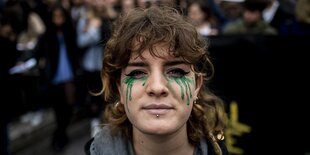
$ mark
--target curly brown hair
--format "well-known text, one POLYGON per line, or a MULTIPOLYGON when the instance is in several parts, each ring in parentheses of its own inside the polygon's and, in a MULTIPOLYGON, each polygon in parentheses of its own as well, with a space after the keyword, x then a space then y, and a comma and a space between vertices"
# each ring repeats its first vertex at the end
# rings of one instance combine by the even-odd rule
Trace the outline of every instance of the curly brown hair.
MULTIPOLYGON (((209 58, 209 54, 207 50, 208 45, 205 39, 198 35, 194 26, 189 23, 180 12, 173 8, 167 7, 153 7, 145 9, 138 8, 127 14, 121 15, 114 25, 112 36, 106 45, 103 61, 102 77, 103 87, 102 92, 104 97, 109 103, 105 110, 105 123, 109 124, 112 128, 112 133, 121 133, 127 138, 132 139, 132 126, 127 118, 123 104, 117 104, 119 100, 119 93, 117 89, 117 83, 120 83, 120 78, 121 70, 126 67, 132 54, 136 54, 141 55, 146 48, 151 52, 151 55, 160 57, 154 49, 155 44, 163 43, 168 44, 171 56, 180 57, 190 64, 194 66, 193 69, 196 75, 200 74, 204 76, 204 82, 207 82, 213 75, 213 66, 209 58)), ((216 154, 221 154, 221 150, 217 142, 219 139, 215 138, 219 134, 223 134, 226 122, 226 116, 223 101, 218 97, 211 93, 205 83, 198 95, 198 99, 194 105, 189 119, 187 125, 188 138, 191 144, 195 145, 200 142, 200 139, 204 137, 210 140, 215 150, 216 154)))

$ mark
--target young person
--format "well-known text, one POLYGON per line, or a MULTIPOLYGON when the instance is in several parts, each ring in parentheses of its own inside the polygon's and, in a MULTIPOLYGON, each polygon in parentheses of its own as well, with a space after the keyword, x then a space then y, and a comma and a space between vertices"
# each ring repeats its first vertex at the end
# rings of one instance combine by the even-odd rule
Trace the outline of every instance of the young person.
POLYGON ((85 146, 86 153, 93 155, 106 155, 110 154, 121 155, 149 155, 153 154, 176 155, 208 155, 212 154, 223 155, 228 153, 223 141, 223 131, 225 127, 226 117, 224 106, 221 99, 211 93, 207 88, 205 82, 213 75, 213 67, 210 61, 206 42, 197 32, 194 26, 188 23, 177 10, 167 7, 152 7, 145 9, 136 9, 120 17, 115 25, 112 36, 106 46, 103 62, 102 76, 103 86, 102 94, 110 104, 106 106, 105 115, 106 124, 85 146))

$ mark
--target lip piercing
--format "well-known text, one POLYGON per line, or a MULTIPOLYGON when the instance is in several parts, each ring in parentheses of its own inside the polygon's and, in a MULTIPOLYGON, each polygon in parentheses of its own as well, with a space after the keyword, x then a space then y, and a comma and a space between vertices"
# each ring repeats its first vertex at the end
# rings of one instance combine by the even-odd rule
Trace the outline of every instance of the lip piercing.
POLYGON ((156 117, 158 118, 159 116, 157 113, 156 117))

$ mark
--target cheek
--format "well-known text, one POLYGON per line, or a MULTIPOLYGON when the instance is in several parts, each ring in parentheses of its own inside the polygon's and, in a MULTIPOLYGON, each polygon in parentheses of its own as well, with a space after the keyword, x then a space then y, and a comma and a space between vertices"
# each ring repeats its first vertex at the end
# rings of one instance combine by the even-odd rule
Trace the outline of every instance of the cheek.
POLYGON ((187 78, 186 79, 178 78, 179 79, 174 79, 169 82, 169 88, 172 93, 178 98, 179 98, 181 102, 186 104, 189 105, 192 101, 192 99, 195 94, 192 93, 194 93, 195 85, 195 81, 191 79, 187 78))
POLYGON ((138 98, 138 97, 144 90, 144 83, 138 80, 135 80, 130 82, 124 83, 122 83, 121 91, 122 89, 121 98, 123 103, 127 104, 136 98, 138 98))
POLYGON ((137 99, 139 99, 142 94, 143 96, 144 90, 143 86, 142 86, 141 82, 136 82, 136 83, 128 85, 123 84, 122 87, 122 92, 120 97, 121 99, 121 103, 123 103, 125 107, 126 111, 126 112, 131 113, 129 112, 133 110, 137 108, 136 107, 134 103, 137 99))

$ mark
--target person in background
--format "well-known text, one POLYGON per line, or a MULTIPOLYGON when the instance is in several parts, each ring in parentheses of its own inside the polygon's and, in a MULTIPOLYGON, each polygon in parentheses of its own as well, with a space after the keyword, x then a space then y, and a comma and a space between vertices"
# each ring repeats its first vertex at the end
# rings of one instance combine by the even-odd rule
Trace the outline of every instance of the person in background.
POLYGON ((120 6, 121 4, 120 8, 121 6, 121 12, 122 12, 126 13, 137 7, 137 0, 120 0, 120 6))
POLYGON ((241 18, 242 16, 243 11, 243 7, 242 5, 244 1, 245 0, 208 0, 208 4, 210 7, 218 22, 220 29, 221 33, 223 29, 226 25, 227 24, 235 21, 241 18))
POLYGON ((227 24, 223 30, 223 34, 225 35, 229 34, 242 35, 276 35, 278 34, 276 29, 271 26, 266 22, 263 19, 262 11, 265 9, 268 3, 264 0, 246 0, 243 4, 244 8, 244 10, 242 18, 236 21, 227 24))
POLYGON ((79 19, 77 25, 77 45, 79 49, 84 49, 81 54, 80 63, 82 73, 81 74, 80 87, 82 87, 80 91, 84 92, 79 94, 84 97, 80 97, 82 101, 89 104, 90 111, 89 115, 91 119, 91 130, 92 137, 96 131, 95 127, 100 121, 99 116, 99 112, 100 106, 103 102, 102 97, 100 96, 94 96, 89 94, 89 91, 94 92, 101 91, 99 90, 103 87, 99 84, 101 84, 100 73, 102 67, 101 58, 102 60, 103 51, 101 43, 102 38, 101 35, 101 30, 102 22, 100 17, 98 13, 95 9, 95 4, 90 4, 86 9, 86 14, 79 19))
POLYGON ((18 87, 17 89, 19 90, 22 97, 22 103, 19 107, 24 107, 23 114, 21 117, 21 122, 34 126, 38 126, 42 122, 43 112, 43 104, 39 98, 40 94, 40 73, 38 65, 39 58, 37 57, 39 51, 38 49, 39 43, 46 30, 45 25, 39 14, 34 11, 34 6, 30 0, 23 0, 18 3, 21 7, 21 21, 20 26, 22 30, 17 36, 17 43, 16 47, 20 55, 10 73, 15 76, 18 87), (28 65, 32 67, 25 69, 18 70, 19 67, 28 65), (31 66, 31 62, 33 62, 31 66))
POLYGON ((46 60, 44 66, 45 80, 47 81, 48 89, 49 104, 52 106, 55 114, 55 119, 57 124, 52 139, 52 146, 55 151, 59 151, 63 150, 68 143, 69 139, 67 132, 68 125, 70 124, 72 113, 73 115, 73 106, 75 103, 75 88, 76 69, 78 64, 76 41, 76 34, 73 28, 69 12, 61 6, 57 6, 51 10, 51 24, 47 30, 47 32, 44 37, 43 43, 45 54, 44 53, 46 60))
POLYGON ((205 1, 197 0, 196 0, 189 4, 188 9, 188 15, 189 19, 197 29, 198 33, 205 37, 210 36, 214 36, 218 34, 219 32, 217 25, 217 23, 210 9, 205 1))
POLYGON ((282 25, 280 29, 280 33, 281 35, 298 36, 310 36, 310 1, 308 0, 298 0, 296 4, 295 10, 295 14, 294 18, 291 19, 291 22, 287 23, 282 25))
POLYGON ((263 10, 263 17, 264 21, 268 23, 273 27, 279 32, 280 29, 283 24, 289 23, 291 19, 292 19, 294 15, 290 13, 284 9, 283 4, 282 6, 278 0, 269 0, 268 3, 267 7, 263 10))
POLYGON ((9 69, 15 65, 16 60, 19 56, 18 52, 16 49, 16 43, 17 35, 14 29, 13 22, 11 21, 13 16, 11 16, 5 13, 7 8, 3 9, 5 11, 0 13, 0 42, 1 48, 5 49, 1 55, 0 72, 0 80, 1 90, 0 97, 2 101, 0 112, 3 115, 0 119, 0 155, 11 155, 11 149, 10 151, 11 146, 10 141, 11 141, 10 137, 9 124, 16 116, 19 116, 19 112, 17 112, 17 106, 21 102, 17 87, 15 84, 16 79, 9 73, 9 69))
POLYGON ((192 154, 196 155, 209 154, 223 155, 228 154, 224 141, 224 131, 227 119, 223 101, 208 89, 207 83, 213 74, 213 66, 210 60, 205 39, 199 35, 195 27, 188 22, 177 10, 170 7, 151 7, 147 9, 138 8, 120 17, 115 23, 112 35, 107 43, 103 59, 102 78, 103 85, 102 94, 109 104, 105 107, 103 128, 91 139, 85 144, 85 152, 92 155, 107 154, 116 154, 139 155, 146 154, 185 155, 192 154))

